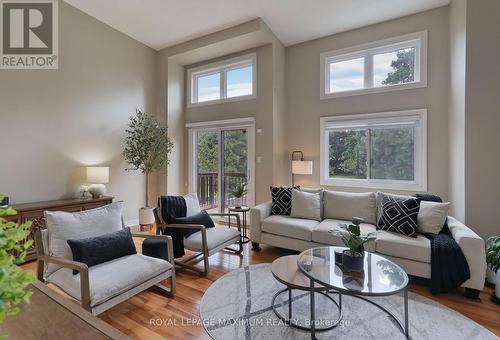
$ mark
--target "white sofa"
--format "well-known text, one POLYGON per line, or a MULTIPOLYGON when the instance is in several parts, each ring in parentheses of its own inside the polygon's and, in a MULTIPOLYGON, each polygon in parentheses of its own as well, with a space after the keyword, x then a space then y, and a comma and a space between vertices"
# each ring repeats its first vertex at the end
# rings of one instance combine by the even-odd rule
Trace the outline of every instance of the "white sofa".
MULTIPOLYGON (((271 201, 256 206, 250 210, 250 236, 254 250, 258 250, 261 243, 273 246, 300 251, 315 247, 328 245, 343 246, 342 239, 327 232, 338 227, 339 223, 348 223, 351 217, 364 217, 366 222, 361 225, 361 232, 366 233, 377 230, 375 224, 378 217, 379 204, 376 193, 361 194, 324 191, 332 194, 329 199, 323 196, 322 221, 297 218, 281 215, 271 215, 271 201)), ((407 237, 400 234, 384 231, 377 231, 376 240, 365 245, 366 250, 378 253, 398 264, 406 270, 409 275, 430 279, 431 275, 431 254, 430 241, 424 236, 419 234, 417 238, 407 237)), ((483 289, 486 269, 484 240, 469 228, 453 217, 448 217, 448 225, 452 235, 461 248, 467 260, 472 277, 461 285, 467 289, 469 296, 473 297, 478 295, 478 291, 483 289)))

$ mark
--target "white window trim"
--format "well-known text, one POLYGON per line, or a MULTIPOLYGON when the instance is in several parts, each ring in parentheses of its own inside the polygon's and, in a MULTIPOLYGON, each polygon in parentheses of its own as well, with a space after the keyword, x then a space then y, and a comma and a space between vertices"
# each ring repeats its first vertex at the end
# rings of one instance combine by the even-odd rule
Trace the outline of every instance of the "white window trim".
POLYGON ((238 101, 253 99, 257 98, 257 60, 256 53, 252 53, 228 59, 193 68, 188 69, 187 76, 187 86, 186 92, 187 108, 209 105, 238 101), (252 75, 252 84, 253 86, 251 95, 240 96, 236 97, 226 98, 227 85, 226 80, 226 75, 228 71, 247 65, 252 65, 253 74, 252 75), (221 98, 213 100, 200 102, 195 102, 197 95, 197 87, 196 85, 197 77, 208 75, 220 73, 220 94, 221 98))
POLYGON ((320 99, 327 99, 358 95, 408 89, 418 88, 427 86, 427 37, 428 33, 426 30, 413 33, 346 48, 320 53, 320 99), (383 86, 381 87, 370 87, 372 82, 372 72, 370 68, 373 67, 373 63, 368 61, 376 54, 392 51, 398 47, 402 48, 409 47, 416 47, 415 77, 416 81, 409 83, 383 86), (356 90, 328 93, 330 84, 327 76, 328 72, 329 61, 342 61, 356 58, 357 57, 365 57, 365 88, 356 90))
POLYGON ((327 186, 352 187, 379 189, 386 189, 410 191, 427 191, 427 109, 417 109, 411 110, 386 112, 326 117, 320 117, 320 184, 327 186), (418 116, 419 126, 416 130, 415 143, 417 143, 415 149, 415 181, 382 180, 366 179, 352 179, 330 178, 329 171, 328 128, 336 124, 345 127, 351 120, 354 124, 365 124, 368 120, 373 123, 377 120, 385 121, 389 118, 393 118, 395 121, 418 116))

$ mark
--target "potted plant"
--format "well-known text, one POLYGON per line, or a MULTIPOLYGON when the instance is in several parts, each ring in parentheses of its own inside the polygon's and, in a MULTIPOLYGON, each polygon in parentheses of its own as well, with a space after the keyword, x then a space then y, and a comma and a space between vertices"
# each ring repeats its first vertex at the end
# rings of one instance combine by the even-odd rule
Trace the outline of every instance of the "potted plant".
POLYGON ((138 110, 136 110, 136 114, 130 118, 129 124, 126 130, 125 145, 123 153, 125 160, 133 167, 125 170, 139 170, 145 174, 146 197, 145 198, 146 206, 141 208, 139 212, 139 222, 141 226, 154 224, 154 218, 153 209, 150 205, 149 197, 150 187, 150 177, 151 173, 159 171, 166 171, 169 163, 169 156, 173 148, 173 144, 167 134, 167 127, 163 126, 152 116, 138 110))
POLYGON ((495 303, 500 304, 500 243, 500 236, 491 237, 487 240, 486 255, 486 262, 489 270, 495 273, 495 290, 492 294, 492 299, 495 303))
MULTIPOLYGON (((31 273, 20 268, 16 265, 25 261, 26 251, 33 243, 33 240, 27 240, 31 221, 20 225, 14 222, 5 220, 2 216, 12 216, 18 213, 10 207, 2 207, 0 210, 0 323, 8 316, 17 314, 21 310, 16 306, 22 302, 28 302, 32 292, 25 288, 36 280, 31 273)), ((0 192, 0 202, 4 199, 4 195, 0 192)))
POLYGON ((353 217, 351 224, 347 225, 344 224, 340 227, 346 231, 342 232, 335 230, 328 231, 341 237, 343 242, 348 249, 344 250, 342 253, 342 264, 348 271, 362 271, 364 266, 364 244, 375 239, 374 233, 369 233, 365 235, 361 235, 360 230, 360 223, 364 220, 361 218, 353 217))
POLYGON ((248 192, 247 187, 247 183, 245 182, 238 182, 235 186, 231 192, 232 196, 235 198, 234 203, 234 204, 236 208, 240 208, 242 205, 242 199, 248 192))

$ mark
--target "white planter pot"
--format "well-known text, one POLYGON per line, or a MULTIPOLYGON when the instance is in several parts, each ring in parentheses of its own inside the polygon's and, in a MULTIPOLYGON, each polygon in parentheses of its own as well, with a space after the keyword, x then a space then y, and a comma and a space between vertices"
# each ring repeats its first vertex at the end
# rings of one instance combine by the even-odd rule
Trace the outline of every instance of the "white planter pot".
POLYGON ((498 299, 500 299, 500 270, 498 270, 496 274, 496 280, 495 285, 496 283, 495 290, 495 294, 498 299))
POLYGON ((242 206, 242 198, 236 198, 235 197, 234 202, 235 207, 239 208, 240 207, 242 206))
POLYGON ((489 284, 494 285, 496 284, 496 276, 495 274, 492 270, 488 269, 487 270, 486 275, 486 279, 489 284))

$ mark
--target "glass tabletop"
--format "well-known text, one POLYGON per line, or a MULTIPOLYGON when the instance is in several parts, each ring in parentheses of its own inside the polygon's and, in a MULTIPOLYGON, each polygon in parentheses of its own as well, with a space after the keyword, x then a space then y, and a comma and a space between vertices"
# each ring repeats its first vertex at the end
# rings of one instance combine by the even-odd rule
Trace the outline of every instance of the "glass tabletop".
POLYGON ((364 261, 364 270, 361 272, 350 272, 342 269, 343 267, 335 263, 335 251, 340 253, 347 248, 339 247, 321 247, 309 249, 300 254, 297 263, 300 270, 309 278, 321 284, 336 290, 342 291, 357 295, 377 296, 390 295, 395 294, 403 290, 408 284, 408 276, 402 268, 393 262, 377 254, 369 252, 365 252, 364 261))

